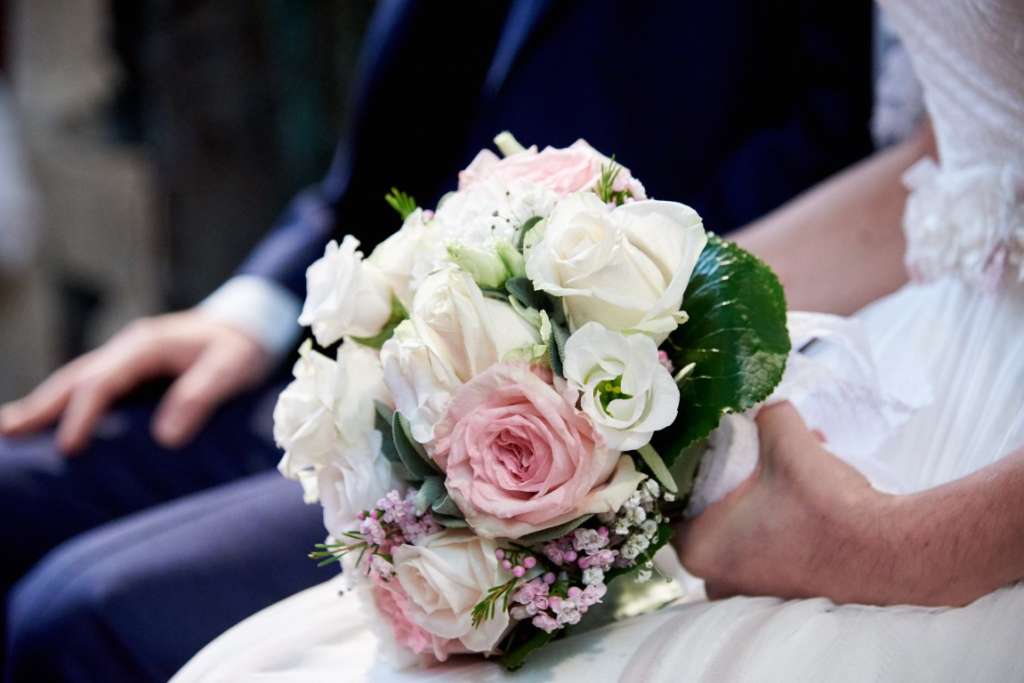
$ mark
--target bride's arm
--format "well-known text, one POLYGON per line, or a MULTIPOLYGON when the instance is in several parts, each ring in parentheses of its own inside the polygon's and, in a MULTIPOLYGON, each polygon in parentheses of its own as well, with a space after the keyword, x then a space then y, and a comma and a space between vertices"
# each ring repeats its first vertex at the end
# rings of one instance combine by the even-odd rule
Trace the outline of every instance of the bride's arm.
POLYGON ((737 242, 766 260, 778 273, 784 285, 790 309, 848 314, 901 286, 907 278, 903 263, 905 246, 901 225, 903 208, 907 194, 901 181, 902 172, 925 155, 936 156, 930 126, 925 125, 910 139, 876 154, 829 179, 734 235, 737 242))
POLYGON ((757 472, 734 492, 679 528, 675 542, 685 567, 706 579, 711 597, 735 594, 774 595, 789 598, 824 596, 840 602, 879 604, 963 605, 1024 576, 1024 450, 1019 450, 967 477, 916 494, 896 496, 879 493, 855 470, 826 451, 788 403, 763 410, 758 419, 763 448, 757 472))

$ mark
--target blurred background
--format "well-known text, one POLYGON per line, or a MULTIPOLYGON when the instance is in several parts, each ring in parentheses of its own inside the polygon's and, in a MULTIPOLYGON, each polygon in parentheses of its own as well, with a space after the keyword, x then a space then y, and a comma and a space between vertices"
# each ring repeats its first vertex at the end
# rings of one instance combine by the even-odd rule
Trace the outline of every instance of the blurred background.
POLYGON ((346 117, 346 99, 363 33, 374 0, 0 0, 0 402, 21 395, 56 366, 101 342, 132 318, 195 303, 227 278, 296 190, 321 178, 346 117))

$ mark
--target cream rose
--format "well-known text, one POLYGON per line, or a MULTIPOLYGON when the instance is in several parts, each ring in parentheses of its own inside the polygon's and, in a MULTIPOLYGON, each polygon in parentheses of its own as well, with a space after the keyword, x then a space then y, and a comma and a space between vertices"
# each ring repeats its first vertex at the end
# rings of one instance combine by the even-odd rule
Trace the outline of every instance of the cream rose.
POLYGON ((672 424, 676 417, 680 398, 678 386, 659 359, 657 345, 648 337, 640 334, 626 335, 608 330, 596 322, 588 322, 572 334, 565 345, 564 369, 566 380, 581 393, 581 405, 609 447, 619 450, 634 450, 648 443, 653 433, 672 424))
POLYGON ((394 293, 407 309, 411 307, 414 288, 423 277, 436 268, 437 263, 424 257, 429 253, 437 239, 437 225, 433 218, 432 212, 417 209, 406 218, 400 230, 391 235, 377 246, 365 261, 370 264, 381 274, 394 293))
POLYGON ((646 333, 659 343, 686 317, 679 310, 688 281, 707 239, 700 217, 690 208, 682 204, 650 200, 629 203, 611 208, 592 193, 579 193, 563 199, 542 225, 543 237, 528 251, 526 270, 535 287, 562 298, 571 329, 578 329, 587 322, 595 320, 611 330, 646 333))
POLYGON ((428 277, 415 295, 410 318, 398 326, 393 337, 384 344, 381 353, 385 381, 393 396, 398 410, 410 422, 413 438, 422 443, 429 443, 433 438, 434 427, 444 414, 453 392, 462 384, 503 359, 509 351, 540 342, 539 332, 522 318, 505 302, 485 297, 468 273, 449 267, 428 277))
POLYGON ((338 538, 358 527, 358 513, 371 509, 388 491, 405 489, 405 485, 395 476, 392 465, 382 453, 382 434, 375 429, 360 443, 349 445, 339 450, 339 456, 318 470, 316 477, 317 489, 323 509, 324 527, 333 537, 338 538))
POLYGON ((445 486, 475 532, 485 537, 519 537, 564 523, 585 514, 615 512, 645 477, 634 469, 632 459, 604 446, 587 417, 575 408, 578 394, 548 372, 521 364, 501 363, 474 378, 459 389, 444 420, 438 425, 435 459, 445 472, 445 486))
MULTIPOLYGON (((404 609, 404 617, 430 634, 449 641, 456 641, 469 652, 480 653, 492 652, 508 628, 510 619, 506 610, 496 609, 494 616, 474 628, 472 621, 472 610, 486 595, 491 588, 507 581, 510 577, 501 568, 495 555, 496 543, 465 530, 447 530, 423 538, 415 545, 400 545, 393 553, 396 578, 407 599, 404 609)), ((439 654, 441 659, 454 650, 449 644, 439 654)))
POLYGON ((364 261, 362 253, 358 251, 359 241, 348 234, 339 246, 333 239, 326 247, 324 255, 310 266, 306 271, 307 294, 298 322, 302 325, 310 327, 318 343, 327 347, 345 336, 370 337, 379 333, 390 317, 392 293, 387 277, 374 265, 364 261))
POLYGON ((302 483, 308 501, 324 500, 325 522, 332 533, 354 520, 356 514, 399 485, 381 451, 381 434, 374 429, 375 400, 390 404, 390 398, 383 381, 383 374, 376 351, 352 342, 346 342, 339 348, 336 361, 314 350, 307 342, 293 371, 295 378, 279 396, 274 412, 274 433, 276 442, 285 452, 278 467, 283 475, 302 483))

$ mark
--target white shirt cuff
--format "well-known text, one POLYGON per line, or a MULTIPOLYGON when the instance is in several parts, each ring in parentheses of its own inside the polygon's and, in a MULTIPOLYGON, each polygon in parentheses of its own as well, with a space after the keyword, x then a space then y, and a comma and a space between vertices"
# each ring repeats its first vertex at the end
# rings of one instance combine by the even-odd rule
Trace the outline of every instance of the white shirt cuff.
POLYGON ((198 308, 211 317, 222 322, 236 326, 253 337, 272 354, 279 357, 290 351, 297 341, 302 330, 297 321, 301 309, 301 301, 287 289, 268 279, 250 275, 239 275, 231 278, 200 303, 198 308))

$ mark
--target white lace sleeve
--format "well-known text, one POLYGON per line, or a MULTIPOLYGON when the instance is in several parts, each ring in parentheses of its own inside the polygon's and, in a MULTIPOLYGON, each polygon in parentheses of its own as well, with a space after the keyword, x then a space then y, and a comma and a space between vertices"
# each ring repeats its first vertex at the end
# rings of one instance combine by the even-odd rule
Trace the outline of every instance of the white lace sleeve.
POLYGON ((925 115, 923 92, 906 49, 882 12, 879 8, 876 12, 874 82, 875 101, 871 125, 873 138, 877 147, 882 148, 902 141, 912 133, 925 115))

